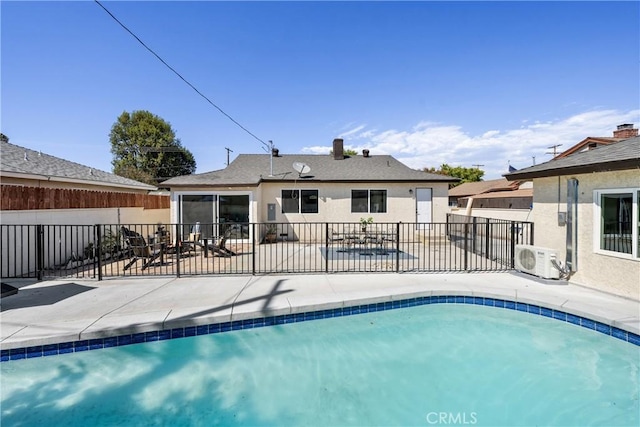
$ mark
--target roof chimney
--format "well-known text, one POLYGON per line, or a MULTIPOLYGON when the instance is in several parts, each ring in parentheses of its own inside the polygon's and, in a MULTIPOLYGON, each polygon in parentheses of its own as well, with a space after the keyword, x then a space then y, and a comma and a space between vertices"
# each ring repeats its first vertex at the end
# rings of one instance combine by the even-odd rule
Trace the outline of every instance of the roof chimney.
POLYGON ((638 129, 633 127, 633 124, 622 124, 617 126, 617 130, 612 133, 614 138, 626 139, 638 136, 638 129))
POLYGON ((340 160, 344 159, 343 139, 339 138, 337 138, 333 140, 333 151, 334 159, 336 160, 340 160))
POLYGON ((363 157, 368 158, 369 156, 369 150, 367 149, 363 149, 363 157))

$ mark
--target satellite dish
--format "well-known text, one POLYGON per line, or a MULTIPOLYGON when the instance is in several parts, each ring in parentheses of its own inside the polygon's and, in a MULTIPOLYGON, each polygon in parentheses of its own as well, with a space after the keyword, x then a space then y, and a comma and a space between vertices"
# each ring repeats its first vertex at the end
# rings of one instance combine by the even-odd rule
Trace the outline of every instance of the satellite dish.
POLYGON ((306 164, 301 162, 294 162, 293 165, 293 169, 296 170, 301 176, 303 173, 307 173, 311 171, 310 167, 306 164))

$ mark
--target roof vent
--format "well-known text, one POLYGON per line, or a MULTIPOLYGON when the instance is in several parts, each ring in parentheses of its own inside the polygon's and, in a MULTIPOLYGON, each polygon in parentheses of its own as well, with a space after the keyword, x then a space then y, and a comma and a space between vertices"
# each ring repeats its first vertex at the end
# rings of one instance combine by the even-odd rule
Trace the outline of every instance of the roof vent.
POLYGON ((275 148, 272 148, 272 156, 274 157, 278 157, 279 155, 279 149, 275 148))
POLYGON ((24 155, 24 161, 29 161, 27 152, 25 150, 24 155))
POLYGON ((367 158, 370 157, 369 154, 369 150, 367 149, 363 149, 362 154, 363 152, 363 157, 367 158))

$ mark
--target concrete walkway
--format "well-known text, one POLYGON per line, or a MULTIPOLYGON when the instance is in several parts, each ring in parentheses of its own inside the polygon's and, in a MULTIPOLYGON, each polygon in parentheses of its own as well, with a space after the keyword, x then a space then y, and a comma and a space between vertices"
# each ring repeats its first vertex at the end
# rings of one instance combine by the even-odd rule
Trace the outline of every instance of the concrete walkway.
POLYGON ((28 284, 8 281, 12 285, 20 287, 19 293, 2 299, 0 319, 2 350, 182 327, 224 322, 276 315, 289 314, 435 295, 458 295, 488 297, 539 305, 595 320, 640 335, 640 302, 619 297, 563 282, 541 280, 519 273, 435 274, 389 274, 376 274, 184 277, 111 279, 102 281, 69 279, 28 284))

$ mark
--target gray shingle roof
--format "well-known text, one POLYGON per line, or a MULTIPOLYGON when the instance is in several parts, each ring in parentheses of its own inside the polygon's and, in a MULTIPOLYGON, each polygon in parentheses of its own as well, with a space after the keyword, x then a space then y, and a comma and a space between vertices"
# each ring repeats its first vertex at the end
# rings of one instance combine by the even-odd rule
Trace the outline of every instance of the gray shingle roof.
POLYGON ((81 181, 94 185, 106 185, 116 187, 130 188, 142 190, 155 190, 156 187, 73 162, 6 142, 2 141, 0 148, 0 175, 6 175, 10 174, 14 176, 27 175, 47 177, 53 181, 63 181, 68 180, 81 181))
POLYGON ((391 156, 385 155, 364 157, 360 156, 345 157, 341 160, 336 160, 330 155, 281 155, 273 158, 273 175, 271 176, 270 154, 241 154, 225 169, 199 174, 188 175, 172 178, 163 182, 162 186, 172 187, 183 186, 234 185, 256 185, 261 182, 289 181, 300 180, 315 182, 391 182, 395 181, 432 182, 455 182, 459 179, 450 177, 411 169, 391 156), (310 172, 299 175, 293 168, 293 162, 306 163, 310 168, 310 172))
POLYGON ((503 175, 509 180, 527 179, 554 176, 619 170, 640 169, 640 137, 634 137, 609 145, 601 146, 587 151, 575 153, 566 157, 553 160, 503 175))

